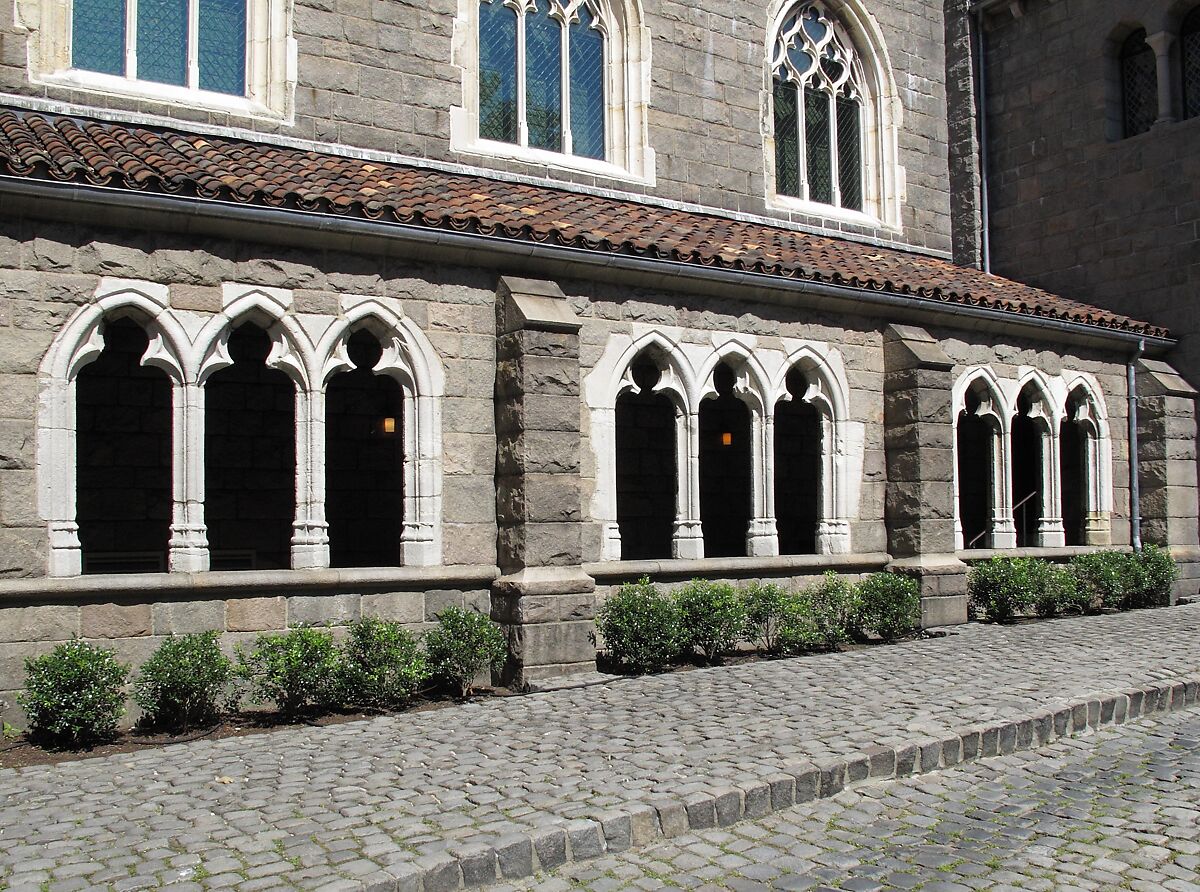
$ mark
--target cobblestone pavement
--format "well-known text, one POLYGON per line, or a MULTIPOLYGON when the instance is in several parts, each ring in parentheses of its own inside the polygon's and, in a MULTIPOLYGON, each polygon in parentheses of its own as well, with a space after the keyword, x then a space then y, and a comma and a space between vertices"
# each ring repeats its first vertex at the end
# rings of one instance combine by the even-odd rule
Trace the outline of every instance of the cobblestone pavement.
MULTIPOLYGON (((971 726, 1033 715, 1071 701, 1166 680, 1189 679, 1193 703, 1200 669, 1200 605, 1010 627, 967 625, 942 638, 850 652, 637 679, 324 728, 296 728, 248 738, 218 740, 46 767, 0 771, 0 888, 153 888, 177 882, 181 888, 361 888, 432 891, 504 877, 518 877, 639 842, 637 811, 668 797, 676 803, 768 778, 805 761, 922 739, 943 740, 971 726), (626 815, 606 838, 590 818, 610 818, 616 810, 626 815)), ((650 815, 665 837, 701 825, 687 814, 681 829, 650 815)), ((723 825, 723 793, 705 806, 723 825)), ((750 793, 741 802, 752 817, 750 793)), ((1105 707, 1093 704, 1098 723, 1105 707)))
POLYGON ((926 892, 969 892, 973 890, 1194 890, 1200 888, 1200 715, 1188 712, 1063 740, 1039 750, 1019 753, 920 777, 861 786, 828 799, 727 828, 690 833, 638 851, 606 856, 517 884, 494 887, 493 892, 541 892, 679 889, 720 890, 922 890, 926 892))

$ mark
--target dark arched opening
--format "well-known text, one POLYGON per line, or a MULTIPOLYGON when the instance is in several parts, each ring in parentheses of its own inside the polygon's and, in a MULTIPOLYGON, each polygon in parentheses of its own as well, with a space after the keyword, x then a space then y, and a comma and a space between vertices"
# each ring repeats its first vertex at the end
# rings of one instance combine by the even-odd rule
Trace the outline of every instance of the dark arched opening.
POLYGON ((981 403, 979 395, 972 390, 967 390, 964 409, 958 418, 957 439, 959 518, 962 530, 964 549, 989 548, 994 508, 995 477, 996 473, 994 440, 996 433, 992 424, 978 413, 981 403))
POLYGON ((77 475, 77 517, 84 573, 166 571, 171 517, 171 382, 162 370, 140 365, 150 342, 145 331, 129 319, 108 323, 104 330, 104 350, 97 359, 81 370, 76 381, 77 475))
POLYGON ((780 401, 775 408, 775 501, 780 554, 816 554, 818 528, 822 513, 822 419, 818 408, 802 400, 808 385, 800 369, 792 369, 787 376, 787 388, 793 399, 780 401))
POLYGON ((751 498, 751 424, 749 408, 733 394, 734 374, 726 364, 720 364, 712 376, 719 396, 702 402, 699 415, 700 429, 699 459, 700 509, 706 557, 746 556, 747 536, 752 507, 751 498))
POLYGON ((627 560, 671 558, 677 494, 676 410, 668 396, 653 391, 662 374, 650 357, 642 356, 635 361, 631 372, 639 391, 623 393, 617 400, 615 415, 616 439, 616 486, 617 520, 621 538, 621 558, 627 560))
POLYGON ((1067 416, 1061 424, 1060 448, 1062 509, 1066 546, 1086 545, 1086 525, 1088 510, 1088 450, 1087 433, 1080 422, 1074 420, 1081 405, 1086 402, 1086 396, 1074 392, 1068 400, 1067 416))
POLYGON ((355 331, 348 340, 348 353, 355 369, 331 377, 326 394, 326 507, 332 567, 396 566, 400 564, 404 513, 404 469, 403 392, 397 380, 371 372, 383 353, 378 339, 367 330, 355 331))
POLYGON ((1029 416, 1033 400, 1025 390, 1018 400, 1018 411, 1012 426, 1013 505, 1018 547, 1032 547, 1040 544, 1039 533, 1044 508, 1043 432, 1038 422, 1029 416))
POLYGON ((295 386, 284 372, 268 368, 265 363, 272 345, 266 332, 254 324, 245 324, 229 335, 228 350, 234 364, 213 374, 206 385, 206 422, 205 445, 206 491, 205 511, 212 569, 274 569, 290 567, 290 544, 295 513, 295 386))
POLYGON ((1123 133, 1124 137, 1132 137, 1148 131, 1158 116, 1157 60, 1155 52, 1147 42, 1145 29, 1140 29, 1130 34, 1122 45, 1120 53, 1120 67, 1123 133))

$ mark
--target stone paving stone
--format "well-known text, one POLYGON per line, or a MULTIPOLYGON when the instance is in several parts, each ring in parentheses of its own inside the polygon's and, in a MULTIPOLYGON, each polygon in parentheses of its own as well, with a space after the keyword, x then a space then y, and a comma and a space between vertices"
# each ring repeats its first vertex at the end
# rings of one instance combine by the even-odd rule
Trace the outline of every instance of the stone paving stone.
POLYGON ((700 872, 695 860, 707 860, 712 889, 836 890, 920 890, 924 892, 960 892, 1012 890, 1200 890, 1199 858, 1154 843, 1197 831, 1200 810, 1200 713, 1182 712, 1134 724, 1112 726, 1082 740, 1064 740, 1039 750, 951 768, 941 774, 886 781, 845 791, 833 799, 800 806, 722 830, 703 830, 604 860, 599 876, 576 865, 510 885, 507 892, 533 892, 564 880, 581 892, 598 892, 618 877, 631 888, 641 888, 637 874, 664 881, 667 889, 692 888, 688 878, 651 871, 646 865, 677 864, 687 854, 692 875, 700 872), (980 810, 976 840, 962 834, 960 813, 980 810), (843 844, 830 868, 806 868, 800 855, 814 853, 818 862, 843 844), (742 849, 752 863, 731 862, 727 853, 739 838, 754 845, 742 849), (1128 824, 1134 815, 1144 830, 1135 841, 1110 829, 1128 824), (901 841, 893 829, 919 816, 916 834, 901 841), (1067 816, 1070 802, 1083 804, 1083 816, 1067 816), (1095 841, 1079 852, 1077 837, 1095 841), (1135 867, 1121 859, 1141 855, 1135 867), (1007 806, 1003 815, 994 810, 998 801, 1007 806), (1012 820, 1019 820, 1021 833, 1013 833, 1012 820))
MULTIPOLYGON (((271 883, 307 888, 371 877, 403 859, 435 871, 429 887, 458 887, 464 872, 446 853, 475 846, 495 852, 500 871, 554 868, 573 854, 603 855, 609 826, 618 847, 723 832, 720 858, 775 845, 777 834, 798 840, 788 874, 769 880, 743 876, 742 883, 776 885, 789 875, 829 886, 852 870, 873 883, 909 871, 895 864, 877 872, 857 846, 863 832, 890 815, 883 836, 891 847, 920 847, 933 833, 942 847, 974 842, 982 854, 999 841, 1017 851, 1037 837, 1038 796, 1056 795, 1055 838, 1085 867, 1102 856, 1131 866, 1096 870, 1127 881, 1137 869, 1183 884, 1196 878, 1169 839, 1200 840, 1200 802, 1171 802, 1182 811, 1163 826, 1162 799, 1182 787, 1180 766, 1151 759, 1148 770, 1116 743, 1069 781, 1037 771, 1044 752, 1018 750, 1003 764, 1022 767, 1032 780, 1017 791, 1033 804, 1011 812, 1014 797, 1004 771, 968 761, 965 768, 915 778, 916 809, 879 793, 888 785, 869 781, 822 800, 846 782, 845 759, 851 780, 900 753, 903 771, 964 755, 973 745, 985 753, 1026 744, 1050 728, 1140 712, 1140 704, 1175 700, 1155 693, 1156 682, 1196 678, 1200 668, 1200 605, 1010 627, 968 625, 939 638, 856 651, 641 678, 327 727, 307 727, 0 773, 0 880, 14 887, 36 877, 35 885, 73 880, 53 868, 82 863, 103 864, 110 890, 196 881, 206 888, 270 888, 271 883), (749 836, 738 831, 761 822, 716 828, 741 812, 784 808, 805 802, 814 821, 789 815, 789 829, 749 836), (1159 837, 1148 852, 1128 853, 1104 846, 1106 838, 1131 840, 1138 831, 1159 837), (1111 791, 1129 773, 1142 778, 1127 807, 1111 791), (982 772, 986 795, 953 780, 960 772, 982 772), (1097 770, 1104 775, 1103 794, 1078 795, 1097 770), (1070 838, 1068 822, 1092 821, 1085 839, 1070 838), (691 812, 715 829, 699 832, 687 821, 691 812), (926 820, 939 807, 947 822, 926 820), (1099 823, 1116 815, 1124 824, 1099 823)), ((697 886, 715 883, 723 868, 690 851, 705 866, 685 869, 697 886)), ((1105 733, 1055 743, 1068 753, 1093 755, 1105 733)), ((646 879, 665 884, 684 869, 669 865, 646 879)), ((973 880, 945 864, 947 883, 973 880)), ((1196 686, 1180 689, 1194 703, 1196 686)), ((1187 739, 1196 748, 1200 726, 1187 739)))

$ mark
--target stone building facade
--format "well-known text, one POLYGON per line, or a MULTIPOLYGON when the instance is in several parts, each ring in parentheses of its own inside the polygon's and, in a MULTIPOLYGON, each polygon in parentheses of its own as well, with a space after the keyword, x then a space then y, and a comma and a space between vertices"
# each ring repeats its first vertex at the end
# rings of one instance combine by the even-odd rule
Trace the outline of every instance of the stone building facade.
MULTIPOLYGON (((966 563, 997 551, 1064 557, 1082 548, 1130 545, 1136 516, 1141 537, 1195 560, 1194 394, 1168 363, 1175 341, 1166 329, 951 262, 969 197, 951 193, 971 169, 948 143, 963 110, 946 96, 957 19, 935 3, 615 2, 502 4, 497 0, 248 4, 240 95, 219 91, 208 37, 181 33, 177 84, 136 47, 137 9, 128 3, 125 45, 112 48, 81 25, 99 0, 28 0, 0 28, 0 446, 0 700, 20 686, 22 660, 76 635, 109 643, 137 663, 168 634, 219 628, 229 646, 267 630, 375 615, 423 628, 451 603, 490 614, 510 635, 509 677, 523 683, 592 665, 594 608, 616 584, 647 574, 668 584, 698 575, 800 583, 829 569, 850 576, 890 567, 919 576, 927 626, 966 621, 966 563), (550 86, 522 64, 539 51, 563 62, 550 86), (1130 485, 1134 451, 1147 483, 1135 504, 1130 485), (505 86, 511 57, 521 98, 505 86)), ((1179 591, 1196 593, 1191 565, 1179 591)))

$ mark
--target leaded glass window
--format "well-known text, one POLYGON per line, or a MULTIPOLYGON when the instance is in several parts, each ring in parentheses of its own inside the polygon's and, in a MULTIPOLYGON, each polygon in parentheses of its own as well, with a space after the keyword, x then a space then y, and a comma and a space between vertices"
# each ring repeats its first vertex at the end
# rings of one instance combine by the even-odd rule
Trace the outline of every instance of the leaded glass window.
POLYGON ((841 36, 832 17, 819 4, 803 3, 794 8, 778 32, 773 49, 773 114, 776 156, 776 193, 858 211, 864 210, 863 97, 861 68, 849 42, 841 36))
POLYGON ((71 36, 72 68, 138 80, 240 96, 246 95, 247 0, 73 0, 71 36))
POLYGON ((601 160, 606 158, 607 100, 605 95, 607 26, 591 0, 479 0, 479 137, 485 139, 601 160))
POLYGON ((1150 129, 1158 115, 1157 88, 1157 64, 1155 52, 1147 43, 1145 30, 1138 30, 1129 36, 1123 45, 1120 58, 1122 93, 1124 137, 1129 137, 1144 133, 1150 129))
POLYGON ((1196 7, 1187 17, 1181 30, 1182 92, 1184 118, 1188 118, 1200 116, 1200 7, 1196 7))

